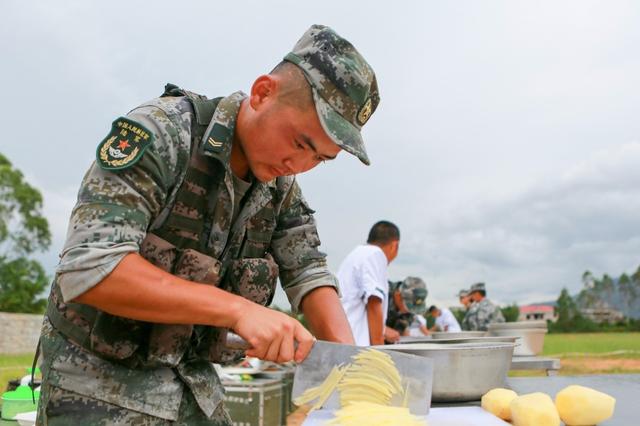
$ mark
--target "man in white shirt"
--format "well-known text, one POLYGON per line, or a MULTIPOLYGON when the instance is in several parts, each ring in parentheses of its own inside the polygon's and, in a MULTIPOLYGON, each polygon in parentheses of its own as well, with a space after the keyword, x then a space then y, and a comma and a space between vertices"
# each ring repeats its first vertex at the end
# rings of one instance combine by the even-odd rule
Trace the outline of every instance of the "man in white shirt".
POLYGON ((399 333, 385 326, 388 303, 388 286, 387 271, 388 265, 397 257, 400 235, 398 227, 389 221, 379 221, 371 228, 366 244, 357 246, 344 260, 340 266, 337 275, 342 295, 341 301, 354 335, 355 345, 364 346, 383 344, 385 340, 393 342, 399 340, 399 333))
POLYGON ((448 332, 460 332, 461 330, 460 326, 458 322, 453 314, 449 309, 445 308, 437 308, 436 306, 432 306, 428 309, 430 314, 435 320, 435 325, 434 327, 436 330, 448 332))

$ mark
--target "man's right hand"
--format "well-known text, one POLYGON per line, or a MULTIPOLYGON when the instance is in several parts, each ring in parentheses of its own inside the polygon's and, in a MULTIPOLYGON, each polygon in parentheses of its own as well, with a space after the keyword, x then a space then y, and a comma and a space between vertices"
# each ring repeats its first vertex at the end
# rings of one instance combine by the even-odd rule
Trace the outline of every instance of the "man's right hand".
POLYGON ((250 344, 252 348, 246 351, 246 355, 269 361, 281 363, 291 361, 302 362, 308 354, 315 340, 313 336, 298 321, 283 313, 269 309, 255 303, 247 301, 232 329, 250 344))

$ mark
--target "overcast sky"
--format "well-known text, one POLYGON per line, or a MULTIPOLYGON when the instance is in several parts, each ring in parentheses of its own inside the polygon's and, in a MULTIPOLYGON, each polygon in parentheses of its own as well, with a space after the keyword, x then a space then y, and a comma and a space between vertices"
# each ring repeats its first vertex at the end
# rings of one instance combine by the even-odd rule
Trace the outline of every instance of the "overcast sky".
MULTIPOLYGON (((334 271, 353 246, 364 242, 371 224, 382 218, 398 223, 402 233, 400 254, 389 270, 390 279, 399 280, 410 274, 420 276, 428 283, 430 303, 453 304, 456 290, 485 280, 490 298, 502 303, 554 300, 564 285, 574 293, 581 288, 580 276, 587 268, 597 275, 633 272, 640 264, 640 54, 640 3, 631 1, 334 1, 312 2, 292 1, 200 1, 108 2, 3 0, 0 4, 0 78, 4 100, 0 105, 0 149, 45 196, 44 210, 53 231, 53 247, 39 258, 53 274, 81 177, 94 158, 96 146, 110 129, 111 121, 146 100, 159 96, 167 82, 213 97, 249 89, 254 79, 277 64, 312 23, 330 25, 359 49, 377 73, 382 102, 363 132, 372 163, 368 168, 346 153, 299 178, 306 198, 315 210, 323 248, 334 271)), ((281 293, 276 300, 283 307, 286 303, 281 293)))

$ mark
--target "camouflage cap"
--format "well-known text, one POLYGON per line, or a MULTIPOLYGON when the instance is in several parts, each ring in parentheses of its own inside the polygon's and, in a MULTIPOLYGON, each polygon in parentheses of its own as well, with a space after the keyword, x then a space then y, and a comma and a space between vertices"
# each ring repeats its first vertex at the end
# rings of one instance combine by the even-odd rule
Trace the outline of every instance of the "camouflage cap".
POLYGON ((469 291, 470 294, 476 291, 486 291, 485 286, 485 284, 481 282, 480 282, 472 285, 469 291))
POLYGON ((469 291, 465 289, 463 289, 458 292, 457 296, 460 298, 469 296, 469 291))
POLYGON ((402 281, 398 288, 401 294, 403 300, 408 310, 412 313, 418 315, 422 315, 426 310, 426 300, 428 293, 425 282, 421 279, 417 277, 408 277, 402 281))
POLYGON ((352 44, 340 36, 331 28, 320 25, 313 25, 303 35, 291 51, 284 59, 300 67, 311 86, 316 109, 322 126, 329 137, 339 146, 348 152, 356 156, 366 165, 370 163, 360 131, 378 106, 380 100, 374 71, 352 44))

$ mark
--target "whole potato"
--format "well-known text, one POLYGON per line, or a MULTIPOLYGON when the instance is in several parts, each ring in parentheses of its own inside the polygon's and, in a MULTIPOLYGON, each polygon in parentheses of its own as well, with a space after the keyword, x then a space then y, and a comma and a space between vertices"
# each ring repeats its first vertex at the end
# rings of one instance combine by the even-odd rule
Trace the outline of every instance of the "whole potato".
POLYGON ((501 388, 494 388, 481 397, 481 403, 482 408, 500 418, 504 420, 511 420, 511 413, 510 404, 513 399, 517 397, 517 394, 513 390, 501 388))
POLYGON ((613 415, 616 400, 611 396, 587 387, 575 385, 571 385, 562 390, 556 395, 555 404, 561 418, 567 425, 574 426, 584 426, 597 424, 609 418, 613 415))
POLYGON ((560 418, 556 407, 551 399, 547 394, 537 392, 516 397, 510 404, 511 414, 514 426, 560 426, 560 418))

